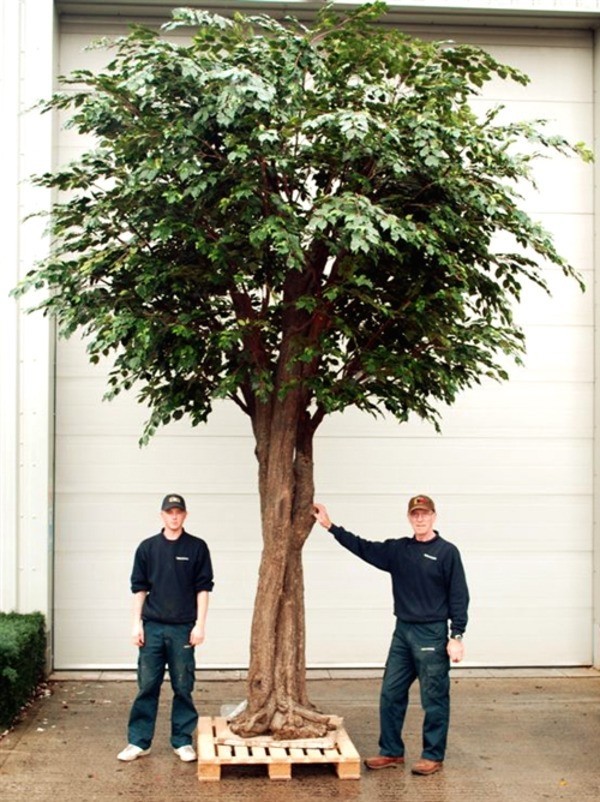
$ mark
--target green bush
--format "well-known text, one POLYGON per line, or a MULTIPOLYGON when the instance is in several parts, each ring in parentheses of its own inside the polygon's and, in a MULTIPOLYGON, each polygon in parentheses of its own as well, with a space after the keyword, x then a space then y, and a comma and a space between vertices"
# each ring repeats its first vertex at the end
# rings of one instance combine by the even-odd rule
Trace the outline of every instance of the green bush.
POLYGON ((23 614, 13 613, 0 613, 0 726, 6 727, 11 725, 21 708, 32 696, 37 686, 44 677, 45 669, 46 638, 44 616, 40 613, 23 614))

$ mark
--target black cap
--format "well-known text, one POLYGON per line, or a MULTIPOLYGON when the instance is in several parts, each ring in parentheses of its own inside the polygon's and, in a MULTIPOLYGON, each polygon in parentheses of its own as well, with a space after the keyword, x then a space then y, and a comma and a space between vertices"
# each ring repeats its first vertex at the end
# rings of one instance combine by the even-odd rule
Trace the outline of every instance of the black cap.
POLYGON ((161 510, 164 511, 168 510, 172 508, 178 508, 186 512, 186 506, 184 498, 180 495, 176 494, 168 494, 163 500, 161 507, 161 510))

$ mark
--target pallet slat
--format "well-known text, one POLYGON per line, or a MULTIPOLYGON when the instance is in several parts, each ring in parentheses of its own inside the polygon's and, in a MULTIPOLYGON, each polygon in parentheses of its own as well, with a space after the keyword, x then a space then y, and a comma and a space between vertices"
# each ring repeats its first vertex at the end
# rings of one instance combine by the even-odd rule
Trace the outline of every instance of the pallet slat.
POLYGON ((291 779, 292 765, 297 764, 333 764, 340 779, 360 779, 360 757, 345 729, 341 727, 337 730, 335 748, 321 748, 302 746, 281 746, 276 744, 265 746, 254 746, 250 742, 233 746, 219 743, 227 729, 227 721, 222 717, 200 717, 198 727, 198 780, 203 781, 219 781, 221 776, 221 767, 225 765, 266 765, 270 779, 275 780, 291 779))

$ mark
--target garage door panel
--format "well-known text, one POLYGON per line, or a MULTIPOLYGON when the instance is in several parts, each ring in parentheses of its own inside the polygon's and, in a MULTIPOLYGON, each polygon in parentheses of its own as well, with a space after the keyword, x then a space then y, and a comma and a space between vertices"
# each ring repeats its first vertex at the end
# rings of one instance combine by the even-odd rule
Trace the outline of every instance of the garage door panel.
POLYGON ((335 445, 318 443, 316 463, 317 484, 322 495, 343 493, 382 494, 394 495, 404 488, 435 488, 445 494, 456 493, 486 494, 512 498, 516 496, 557 493, 561 495, 591 493, 591 447, 587 441, 536 441, 535 446, 523 440, 494 442, 470 440, 455 441, 440 439, 436 441, 405 441, 400 449, 395 441, 362 440, 359 456, 355 443, 350 440, 335 441, 335 445))
POLYGON ((388 605, 388 610, 364 609, 357 606, 312 610, 307 610, 307 660, 309 665, 329 667, 334 666, 350 666, 371 667, 382 666, 385 662, 395 622, 388 605))
POLYGON ((122 492, 141 493, 145 491, 154 493, 156 497, 164 495, 164 486, 184 488, 194 482, 206 492, 223 493, 252 493, 256 492, 257 470, 252 449, 241 449, 234 438, 205 438, 200 448, 193 439, 156 438, 147 448, 140 449, 133 438, 124 443, 122 439, 113 437, 95 438, 80 437, 63 445, 61 449, 62 458, 57 470, 57 479, 63 492, 71 493, 84 492, 91 486, 103 494, 122 488, 122 492), (115 462, 115 453, 121 458, 115 462))
MULTIPOLYGON (((594 388, 592 381, 569 383, 555 379, 550 382, 532 382, 525 377, 500 385, 490 380, 462 394, 453 406, 442 410, 442 434, 446 437, 482 438, 517 437, 525 436, 529 439, 581 438, 589 436, 594 388)), ((138 406, 132 397, 101 403, 104 379, 78 380, 74 377, 62 380, 58 400, 61 411, 57 432, 57 438, 112 436, 126 438, 121 442, 136 454, 147 412, 138 406)), ((321 442, 330 437, 354 438, 369 437, 381 439, 396 438, 403 440, 414 438, 440 439, 434 427, 415 418, 403 425, 391 417, 372 417, 350 407, 346 411, 327 416, 317 433, 317 441, 321 442)), ((233 403, 217 402, 207 423, 194 428, 184 419, 158 431, 154 439, 181 438, 194 440, 200 448, 205 437, 238 437, 241 451, 255 452, 249 420, 233 403)))
POLYGON ((592 646, 592 631, 588 606, 563 608, 559 603, 554 606, 548 606, 541 615, 538 608, 523 607, 507 611, 503 608, 481 608, 478 616, 471 621, 466 639, 467 657, 464 666, 495 666, 499 667, 520 666, 560 666, 589 665, 592 646))
MULTIPOLYGON (((396 441, 363 439, 360 444, 360 465, 356 459, 356 444, 350 439, 332 442, 318 442, 316 475, 321 492, 330 493, 350 492, 394 494, 398 488, 431 486, 460 493, 465 487, 477 487, 479 492, 509 493, 520 495, 526 487, 528 493, 590 493, 591 451, 589 443, 573 441, 537 441, 533 450, 529 443, 521 441, 494 443, 494 459, 490 461, 490 442, 471 440, 457 443, 452 440, 403 441, 401 450, 396 441), (399 453, 404 463, 399 465, 399 453)), ((78 442, 64 446, 56 477, 64 493, 85 492, 91 485, 103 494, 121 488, 133 493, 154 492, 156 497, 163 495, 165 486, 182 488, 193 481, 207 493, 256 493, 256 468, 253 458, 232 439, 206 439, 199 448, 190 440, 176 447, 182 453, 170 466, 166 480, 163 458, 175 450, 175 444, 164 438, 151 449, 135 451, 114 438, 92 439, 78 438, 78 442), (114 454, 117 447, 122 461, 114 464, 114 454), (85 452, 85 460, 79 457, 79 448, 85 452)))
MULTIPOLYGON (((589 436, 591 415, 593 407, 593 383, 584 381, 576 386, 558 381, 547 383, 513 381, 500 385, 491 381, 476 387, 461 395, 453 406, 442 411, 441 427, 443 439, 460 438, 466 440, 486 439, 492 442, 506 438, 526 438, 528 442, 543 439, 559 440, 564 439, 584 439, 589 436)), ((375 417, 363 414, 354 408, 326 417, 317 434, 318 449, 330 438, 347 438, 354 442, 365 437, 376 439, 397 440, 399 449, 405 449, 404 441, 413 438, 440 441, 440 436, 431 425, 414 418, 404 425, 390 417, 375 417)))
POLYGON ((465 562, 468 570, 470 592, 475 606, 480 599, 486 605, 506 610, 527 608, 544 610, 559 604, 580 609, 587 608, 590 612, 592 602, 591 589, 590 554, 585 552, 574 553, 550 554, 520 554, 508 553, 475 557, 471 554, 465 562))
POLYGON ((512 81, 504 81, 495 77, 486 87, 485 96, 505 102, 527 102, 544 101, 550 104, 560 101, 570 104, 591 103, 590 49, 591 37, 590 32, 583 32, 580 47, 558 47, 502 45, 485 44, 486 49, 497 59, 521 70, 529 76, 530 82, 525 86, 512 81))
MULTIPOLYGON (((57 644, 57 666, 65 670, 79 670, 92 668, 115 669, 134 669, 137 663, 138 650, 131 644, 131 614, 129 609, 125 615, 118 609, 97 609, 87 610, 56 607, 60 625, 56 632, 57 644), (86 641, 82 650, 82 639, 86 641)), ((248 661, 251 618, 248 608, 225 610, 210 610, 205 644, 196 648, 196 663, 198 668, 225 665, 232 667, 244 667, 248 661)))

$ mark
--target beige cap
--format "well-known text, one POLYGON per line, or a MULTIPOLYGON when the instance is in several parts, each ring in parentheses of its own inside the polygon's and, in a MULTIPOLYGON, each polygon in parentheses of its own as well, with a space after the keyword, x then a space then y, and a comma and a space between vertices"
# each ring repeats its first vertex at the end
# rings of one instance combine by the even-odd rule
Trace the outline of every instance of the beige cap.
POLYGON ((408 507, 408 513, 409 513, 416 509, 420 509, 427 510, 432 512, 436 511, 434 502, 431 498, 425 495, 418 495, 413 497, 409 500, 408 507))

